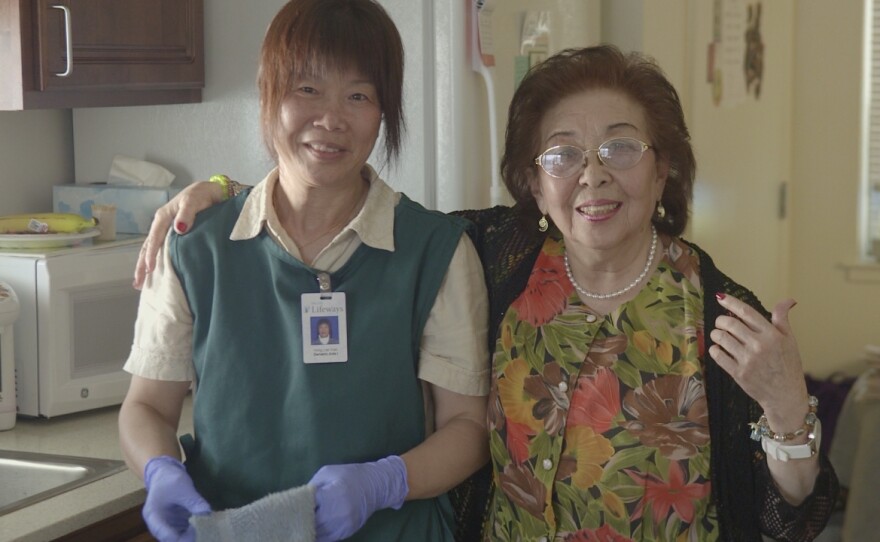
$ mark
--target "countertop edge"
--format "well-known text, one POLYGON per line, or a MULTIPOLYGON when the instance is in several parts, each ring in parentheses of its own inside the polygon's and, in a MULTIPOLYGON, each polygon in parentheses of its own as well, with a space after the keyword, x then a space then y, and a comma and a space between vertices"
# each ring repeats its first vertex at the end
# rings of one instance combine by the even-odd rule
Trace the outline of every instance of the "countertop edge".
POLYGON ((11 513, 5 517, 13 519, 10 532, 0 528, 0 538, 13 542, 44 542, 72 533, 144 503, 145 493, 141 482, 129 471, 124 471, 11 513))

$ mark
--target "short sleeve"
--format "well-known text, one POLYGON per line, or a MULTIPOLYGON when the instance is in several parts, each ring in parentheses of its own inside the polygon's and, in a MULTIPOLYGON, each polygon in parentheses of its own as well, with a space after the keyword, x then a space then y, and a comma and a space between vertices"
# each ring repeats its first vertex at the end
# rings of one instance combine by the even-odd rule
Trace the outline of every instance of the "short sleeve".
POLYGON ((482 266, 472 241, 464 234, 458 244, 426 324, 421 342, 419 368, 419 379, 462 395, 481 396, 488 395, 490 362, 487 344, 488 314, 488 298, 482 266))
POLYGON ((131 352, 124 366, 124 370, 134 375, 155 380, 180 381, 192 381, 195 375, 192 360, 192 316, 184 293, 169 257, 169 237, 158 254, 156 268, 147 276, 140 297, 131 352))

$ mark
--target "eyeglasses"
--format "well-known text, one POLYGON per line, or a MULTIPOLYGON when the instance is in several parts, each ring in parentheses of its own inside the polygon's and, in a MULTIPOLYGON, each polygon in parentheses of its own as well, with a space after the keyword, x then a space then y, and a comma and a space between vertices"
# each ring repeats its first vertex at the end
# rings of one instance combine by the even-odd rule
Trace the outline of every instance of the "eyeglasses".
POLYGON ((539 165, 548 175, 557 178, 566 178, 580 173, 586 166, 588 153, 595 151, 600 162, 611 169, 622 170, 634 167, 640 160, 646 150, 653 147, 635 138, 622 137, 608 140, 604 142, 596 149, 590 149, 584 150, 578 147, 570 145, 555 146, 546 150, 535 159, 535 164, 539 165))

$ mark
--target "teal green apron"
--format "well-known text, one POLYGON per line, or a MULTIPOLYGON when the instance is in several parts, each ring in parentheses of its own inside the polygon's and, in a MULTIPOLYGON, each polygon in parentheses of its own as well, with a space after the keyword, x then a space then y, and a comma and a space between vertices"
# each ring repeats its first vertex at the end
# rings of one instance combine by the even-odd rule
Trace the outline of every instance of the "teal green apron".
MULTIPOLYGON (((420 336, 466 222, 427 210, 403 197, 394 212, 395 252, 361 245, 343 267, 331 275, 332 291, 346 293, 348 336, 348 361, 343 363, 304 364, 300 294, 318 292, 317 272, 284 251, 264 232, 252 240, 232 241, 228 239, 247 193, 202 213, 191 233, 171 239, 170 254, 193 314, 196 391, 194 403, 194 437, 182 438, 189 470, 198 489, 216 510, 240 507, 270 493, 305 484, 322 465, 372 461, 393 454, 402 454, 425 440, 424 404, 417 372, 420 336)), ((350 541, 451 541, 454 518, 446 495, 439 498, 407 502, 400 510, 379 510, 350 541)))

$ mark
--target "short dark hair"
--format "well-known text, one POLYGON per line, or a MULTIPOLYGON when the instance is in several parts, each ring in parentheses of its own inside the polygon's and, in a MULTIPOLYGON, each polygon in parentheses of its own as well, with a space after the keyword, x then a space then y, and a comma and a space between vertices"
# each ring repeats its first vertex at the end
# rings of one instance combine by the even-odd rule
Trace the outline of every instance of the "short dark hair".
POLYGON ((260 96, 261 124, 264 141, 273 159, 277 159, 274 143, 281 106, 292 85, 292 80, 301 75, 318 75, 329 70, 353 68, 362 73, 376 88, 384 123, 384 145, 386 162, 390 162, 398 156, 405 127, 403 103, 404 50, 398 30, 385 10, 375 0, 291 0, 281 8, 270 24, 263 41, 257 80, 260 96))
POLYGON ((316 338, 320 337, 320 329, 322 325, 326 325, 328 329, 329 335, 331 338, 333 335, 333 328, 329 319, 321 317, 317 322, 315 326, 315 330, 314 330, 316 338))
POLYGON ((633 52, 625 54, 614 46, 604 45, 587 48, 563 50, 530 69, 513 96, 509 111, 501 173, 508 190, 531 219, 540 216, 530 185, 539 173, 533 159, 542 151, 539 133, 537 129, 547 111, 572 94, 591 89, 607 89, 624 93, 644 110, 650 142, 658 156, 669 160, 669 171, 661 201, 666 211, 665 218, 652 217, 658 231, 672 235, 680 235, 687 225, 696 167, 695 159, 678 94, 654 60, 645 55, 633 52))

